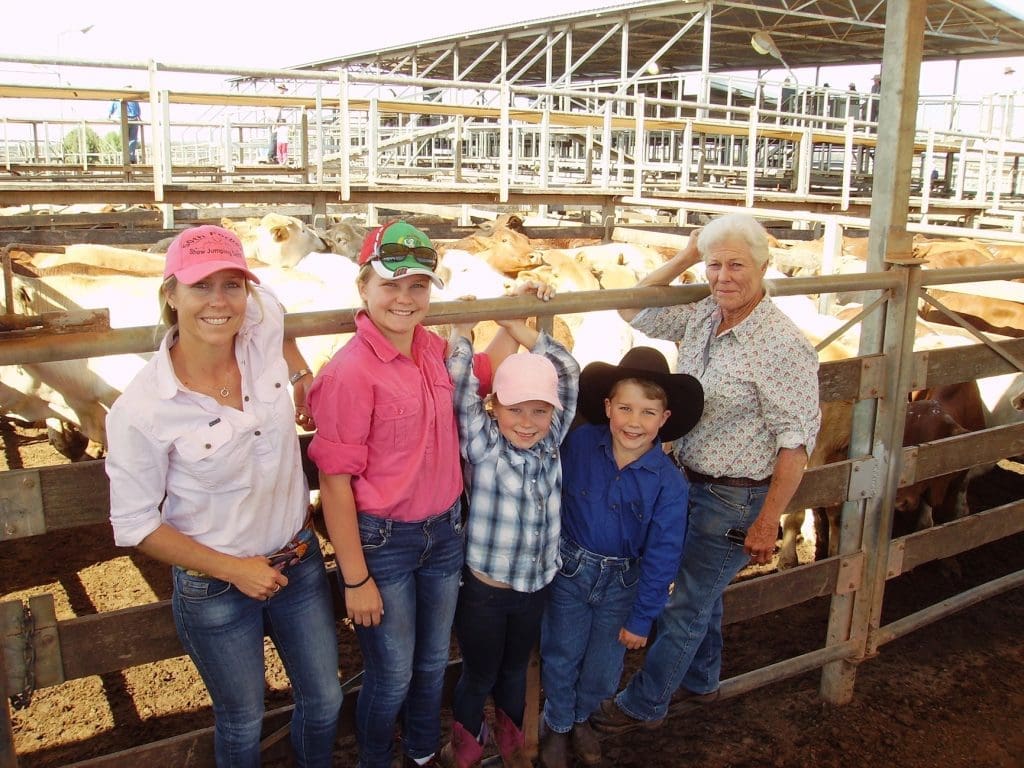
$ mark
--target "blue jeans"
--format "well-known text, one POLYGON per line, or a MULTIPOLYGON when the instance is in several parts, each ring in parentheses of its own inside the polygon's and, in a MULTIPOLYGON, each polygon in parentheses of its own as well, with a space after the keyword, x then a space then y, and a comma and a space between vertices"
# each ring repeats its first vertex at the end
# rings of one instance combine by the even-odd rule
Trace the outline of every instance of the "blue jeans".
POLYGON ((617 640, 633 606, 639 584, 639 563, 628 558, 606 557, 588 551, 563 537, 560 543, 561 567, 549 589, 549 599, 543 616, 541 638, 542 682, 545 698, 544 719, 551 732, 566 733, 577 723, 586 721, 602 700, 614 693, 621 677, 625 648, 617 640))
POLYGON ((742 546, 729 541, 724 534, 731 528, 746 530, 758 515, 767 493, 767 487, 740 488, 714 484, 693 483, 690 488, 687 535, 674 590, 665 609, 657 621, 656 637, 647 651, 643 667, 630 680, 626 688, 616 698, 617 705, 627 714, 639 720, 656 720, 665 716, 672 695, 680 687, 697 694, 713 692, 719 687, 723 641, 721 628, 724 590, 749 560, 742 546))
POLYGON ((491 586, 479 580, 467 568, 464 572, 455 618, 455 631, 462 656, 462 672, 454 692, 452 710, 454 719, 474 736, 480 732, 486 699, 491 693, 495 708, 504 712, 517 726, 521 728, 525 705, 527 667, 531 651, 538 642, 547 589, 529 593, 491 586))
POLYGON ((215 722, 215 754, 217 766, 260 766, 259 746, 264 710, 265 668, 263 636, 269 635, 278 650, 292 686, 295 705, 291 726, 291 742, 299 766, 331 766, 342 694, 338 678, 338 641, 330 589, 316 535, 309 529, 309 548, 301 562, 283 570, 290 582, 267 601, 250 598, 225 581, 188 573, 177 566, 172 569, 173 587, 172 608, 179 637, 203 679, 212 699, 215 722))
POLYGON ((129 159, 130 163, 136 163, 138 159, 139 137, 141 129, 141 125, 136 124, 128 125, 128 141, 129 159))
POLYGON ((446 512, 412 524, 360 514, 357 518, 365 561, 380 593, 385 611, 378 627, 355 627, 363 658, 365 672, 355 711, 360 768, 390 768, 395 726, 401 712, 405 754, 412 758, 425 758, 437 751, 440 738, 440 709, 463 559, 463 524, 459 500, 446 512))

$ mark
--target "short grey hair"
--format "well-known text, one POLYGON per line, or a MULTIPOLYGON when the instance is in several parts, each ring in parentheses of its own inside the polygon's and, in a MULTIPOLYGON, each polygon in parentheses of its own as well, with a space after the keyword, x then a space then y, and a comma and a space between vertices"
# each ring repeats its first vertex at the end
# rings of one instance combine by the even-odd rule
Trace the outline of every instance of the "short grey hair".
POLYGON ((697 246, 702 259, 706 262, 710 249, 724 241, 739 239, 747 245, 751 256, 756 265, 760 267, 768 262, 770 258, 768 232, 752 215, 742 212, 726 214, 714 219, 704 226, 698 237, 697 246))

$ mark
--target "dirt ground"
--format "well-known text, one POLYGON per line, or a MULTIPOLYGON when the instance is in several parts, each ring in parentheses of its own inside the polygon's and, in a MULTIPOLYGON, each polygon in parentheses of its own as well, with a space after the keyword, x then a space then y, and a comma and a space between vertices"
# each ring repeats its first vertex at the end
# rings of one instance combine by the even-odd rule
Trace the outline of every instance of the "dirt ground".
MULTIPOLYGON (((866 765, 1020 768, 1024 765, 1024 641, 1024 590, 1017 588, 891 643, 858 667, 853 701, 841 707, 824 703, 818 694, 819 672, 810 673, 702 708, 676 713, 658 730, 635 732, 605 740, 606 765, 627 768, 674 768, 679 765, 712 768, 844 767, 866 765)), ((208 697, 190 661, 178 658, 37 691, 29 708, 12 713, 18 764, 29 768, 67 764, 211 725, 208 697)), ((59 619, 169 598, 168 568, 113 546, 108 526, 98 525, 0 544, 0 600, 20 599, 46 592, 55 594, 59 619)), ((1024 568, 1024 536, 1019 535, 957 557, 960 575, 933 563, 888 582, 883 622, 892 620, 972 586, 1024 568)), ((725 678, 820 647, 826 631, 828 601, 821 599, 726 629, 725 678)), ((1024 497, 1024 466, 1006 461, 972 489, 972 509, 982 509, 1024 497)), ((39 430, 3 428, 2 469, 58 462, 39 430)), ((268 672, 268 708, 289 703, 286 679, 272 651, 268 672)), ((343 680, 358 672, 361 661, 350 630, 340 624, 343 680)), ((351 740, 338 746, 336 765, 355 765, 351 740)), ((627 672, 643 661, 640 652, 628 654, 627 672)))

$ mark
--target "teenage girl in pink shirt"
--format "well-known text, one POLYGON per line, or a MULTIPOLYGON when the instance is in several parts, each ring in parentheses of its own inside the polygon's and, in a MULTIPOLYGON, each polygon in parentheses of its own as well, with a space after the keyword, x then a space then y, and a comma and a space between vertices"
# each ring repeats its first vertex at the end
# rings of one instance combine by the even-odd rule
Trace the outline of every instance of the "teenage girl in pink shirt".
MULTIPOLYGON (((355 625, 366 669, 355 715, 361 768, 389 768, 399 713, 406 766, 431 764, 439 743, 441 698, 463 561, 462 481, 452 384, 445 365, 446 340, 420 325, 428 313, 431 285, 444 286, 436 274, 438 257, 427 235, 401 220, 370 231, 359 255, 358 290, 365 306, 356 313, 356 334, 319 373, 309 392, 309 404, 318 427, 308 452, 319 468, 324 516, 336 554, 349 617, 355 625)), ((496 361, 516 350, 516 343, 508 335, 499 335, 488 351, 496 361)), ((492 364, 486 355, 477 355, 477 370, 488 388, 492 364)))

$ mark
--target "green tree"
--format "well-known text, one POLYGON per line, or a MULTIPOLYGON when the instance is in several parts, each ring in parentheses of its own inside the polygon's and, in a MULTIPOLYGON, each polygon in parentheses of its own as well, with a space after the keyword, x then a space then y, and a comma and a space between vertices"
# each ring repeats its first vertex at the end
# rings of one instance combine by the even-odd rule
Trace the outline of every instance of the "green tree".
POLYGON ((102 139, 102 148, 101 150, 104 154, 114 158, 114 162, 119 162, 122 155, 122 144, 120 131, 109 131, 102 139))
MULTIPOLYGON (((81 126, 73 129, 64 136, 62 147, 65 161, 69 163, 83 163, 81 138, 83 129, 81 126)), ((103 143, 97 133, 91 127, 84 127, 85 148, 90 162, 97 162, 100 153, 104 150, 103 143)))

